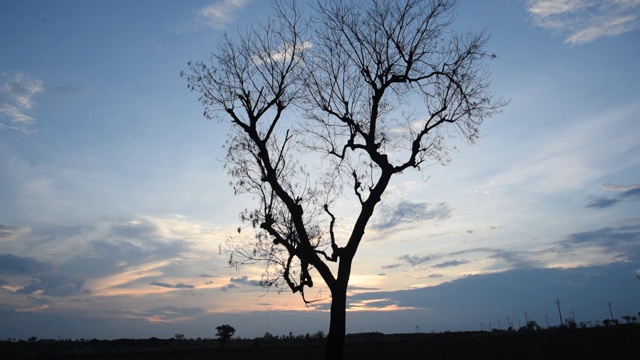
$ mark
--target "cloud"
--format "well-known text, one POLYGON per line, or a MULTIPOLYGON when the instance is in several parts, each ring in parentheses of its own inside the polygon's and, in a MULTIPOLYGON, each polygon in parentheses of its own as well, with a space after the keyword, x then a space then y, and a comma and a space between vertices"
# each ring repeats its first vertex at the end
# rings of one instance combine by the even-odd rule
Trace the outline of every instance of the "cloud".
POLYGON ((178 26, 176 30, 178 32, 182 32, 186 30, 195 30, 203 28, 212 28, 218 30, 223 29, 233 22, 236 17, 236 13, 247 5, 250 0, 219 0, 194 11, 194 18, 189 21, 178 26))
POLYGON ((18 275, 30 275, 40 273, 49 272, 53 270, 53 266, 50 264, 42 262, 32 257, 21 257, 10 254, 2 254, 0 257, 0 274, 18 275))
POLYGON ((149 285, 176 289, 192 289, 196 286, 189 284, 180 283, 174 284, 170 284, 162 282, 157 282, 157 281, 149 284, 149 285))
POLYGON ((233 277, 229 279, 231 283, 248 285, 253 286, 262 286, 260 281, 258 280, 249 280, 247 276, 243 276, 239 278, 235 278, 233 277))
POLYGON ((382 266, 382 269, 393 269, 397 268, 401 266, 401 264, 389 264, 391 265, 386 265, 382 266))
POLYGON ((139 216, 123 217, 116 221, 109 220, 83 225, 64 226, 58 225, 41 225, 30 228, 20 228, 4 225, 0 227, 0 244, 5 244, 4 240, 24 232, 17 240, 9 244, 13 254, 0 254, 0 278, 8 282, 0 296, 0 302, 17 306, 23 297, 32 293, 34 297, 70 294, 78 291, 86 301, 104 301, 105 296, 135 297, 139 299, 146 295, 161 294, 168 296, 182 296, 198 288, 211 289, 224 285, 232 270, 226 270, 226 258, 218 254, 215 241, 216 233, 205 224, 192 222, 184 219, 139 216), (66 281, 62 278, 42 277, 46 275, 67 276, 66 281), (22 254, 38 255, 34 257, 26 257, 22 254), (215 280, 205 285, 205 280, 215 280))
POLYGON ((457 251, 451 253, 433 254, 422 256, 406 254, 397 258, 403 261, 410 266, 414 267, 439 260, 450 258, 455 258, 451 260, 447 260, 431 266, 431 267, 440 269, 454 267, 467 264, 485 259, 492 259, 496 261, 491 270, 496 270, 500 269, 505 270, 504 265, 506 263, 509 269, 521 269, 534 267, 540 264, 534 260, 536 256, 544 255, 544 251, 514 251, 503 249, 497 249, 485 247, 480 248, 474 248, 457 251), (458 257, 471 257, 467 259, 454 259, 458 257))
POLYGON ((348 291, 370 291, 374 290, 376 291, 380 290, 380 288, 364 287, 352 285, 349 285, 348 287, 348 291))
POLYGON ((15 312, 19 312, 17 313, 24 312, 36 312, 48 309, 49 307, 50 306, 45 304, 43 305, 38 305, 33 307, 23 308, 19 308, 15 309, 15 312))
POLYGON ((94 294, 100 296, 133 295, 143 295, 156 292, 140 287, 139 285, 147 282, 150 278, 164 276, 165 274, 163 269, 172 264, 171 260, 159 260, 128 267, 123 269, 119 268, 115 269, 117 273, 99 278, 91 279, 89 286, 94 294))
POLYGON ((6 128, 27 133, 31 132, 30 127, 35 121, 33 114, 36 103, 34 99, 36 95, 44 92, 43 82, 26 74, 18 72, 12 73, 0 73, 0 129, 6 128))
POLYGON ((111 225, 111 230, 112 234, 119 237, 128 238, 132 238, 143 239, 152 238, 155 236, 158 229, 156 225, 149 221, 145 219, 137 219, 129 221, 122 223, 116 223, 111 225))
POLYGON ((141 311, 133 312, 130 317, 146 319, 148 322, 155 323, 164 323, 179 322, 191 319, 206 312, 206 310, 199 308, 166 306, 145 311, 141 311))
POLYGON ((28 294, 40 293, 44 295, 55 296, 68 296, 76 294, 80 292, 84 284, 84 280, 82 279, 70 278, 63 275, 47 275, 43 274, 32 278, 29 284, 17 290, 16 293, 30 295, 28 294))
POLYGON ((612 206, 618 203, 618 199, 604 198, 592 198, 590 202, 586 205, 586 207, 591 208, 607 208, 612 206))
POLYGON ((615 191, 623 191, 619 194, 613 198, 596 197, 591 199, 591 201, 585 207, 592 208, 607 208, 615 205, 621 202, 626 201, 640 200, 640 184, 637 184, 629 186, 609 184, 602 184, 601 187, 608 190, 615 191))
POLYGON ((347 311, 389 311, 408 310, 414 308, 402 308, 398 307, 398 301, 393 300, 391 299, 384 298, 380 299, 370 299, 358 301, 348 301, 347 311))
MULTIPOLYGON (((83 279, 68 277, 58 272, 53 265, 36 259, 32 257, 22 257, 11 254, 2 254, 0 257, 0 274, 7 275, 20 275, 29 277, 28 283, 14 291, 15 294, 21 294, 25 295, 38 294, 53 296, 67 296, 77 294, 82 290, 84 283, 83 279)), ((4 285, 9 285, 6 281, 4 285)))
POLYGON ((423 264, 432 261, 434 258, 434 256, 420 256, 410 255, 406 254, 399 257, 398 259, 404 261, 410 265, 411 266, 415 266, 423 264))
POLYGON ((227 292, 226 291, 239 288, 243 285, 251 286, 256 287, 263 287, 262 283, 258 280, 250 280, 247 276, 243 276, 238 278, 232 277, 229 280, 229 284, 226 285, 219 288, 219 290, 223 291, 227 292))
POLYGON ((258 64, 289 61, 298 53, 302 52, 312 47, 312 42, 305 41, 300 44, 296 44, 294 48, 293 44, 282 45, 279 49, 262 53, 254 58, 254 62, 258 64))
POLYGON ((433 267, 436 268, 442 268, 453 267, 466 264, 470 262, 469 261, 463 260, 451 260, 453 261, 448 261, 434 265, 433 267))
POLYGON ((452 210, 447 203, 414 203, 407 201, 403 201, 393 205, 381 205, 375 221, 372 226, 373 229, 382 230, 386 230, 394 228, 404 228, 411 227, 415 224, 431 220, 441 221, 450 217, 452 210))
POLYGON ((29 228, 24 228, 13 227, 1 224, 0 225, 0 241, 11 241, 15 240, 22 235, 29 232, 29 228))
POLYGON ((227 292, 229 290, 236 289, 240 287, 232 283, 229 284, 224 286, 219 289, 222 291, 227 292))
POLYGON ((608 252, 615 252, 632 256, 640 256, 640 223, 637 221, 617 226, 607 227, 595 230, 570 234, 563 240, 557 243, 563 250, 573 252, 576 248, 594 246, 606 248, 608 252))
MULTIPOLYGON (((376 303, 382 299, 388 303, 393 303, 399 308, 415 308, 424 309, 421 315, 414 312, 414 322, 425 321, 435 328, 441 327, 450 330, 476 328, 480 321, 496 321, 495 316, 505 320, 508 315, 513 320, 526 309, 530 316, 541 323, 545 320, 545 314, 549 314, 549 321, 558 322, 557 318, 552 318, 551 314, 558 314, 554 299, 561 298, 564 312, 566 306, 570 306, 585 321, 603 319, 608 298, 614 298, 620 309, 633 308, 640 291, 635 274, 639 264, 622 262, 601 266, 582 267, 570 269, 542 269, 538 268, 518 269, 489 274, 468 276, 434 286, 395 291, 384 291, 353 294, 349 299, 350 303, 359 304, 376 303), (485 313, 479 314, 477 309, 484 309, 485 313)), ((403 316, 398 311, 394 316, 403 316)))
POLYGON ((536 251, 513 251, 501 249, 485 249, 490 253, 489 258, 499 260, 509 264, 512 269, 523 269, 535 267, 538 263, 532 259, 536 255, 536 251))
POLYGON ((572 44, 582 44, 591 42, 603 37, 616 36, 631 31, 637 30, 640 26, 640 1, 636 0, 528 0, 527 9, 531 15, 535 25, 566 35, 565 42, 572 44))
POLYGON ((617 184, 609 183, 605 183, 600 185, 603 189, 615 191, 623 191, 635 189, 640 188, 640 184, 628 185, 617 184))

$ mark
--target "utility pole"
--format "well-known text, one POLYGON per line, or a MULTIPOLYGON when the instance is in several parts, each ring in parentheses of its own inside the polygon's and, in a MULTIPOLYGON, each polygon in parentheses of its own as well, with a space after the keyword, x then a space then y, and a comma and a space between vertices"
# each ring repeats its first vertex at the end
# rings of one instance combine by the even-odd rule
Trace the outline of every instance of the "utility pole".
POLYGON ((578 325, 577 324, 575 316, 575 313, 573 309, 572 311, 571 311, 574 324, 578 325))
POLYGON ((563 324, 563 321, 561 312, 560 305, 561 302, 558 297, 555 302, 557 304, 559 315, 560 322, 560 326, 564 325, 563 324))
POLYGON ((612 321, 613 323, 614 319, 611 306, 613 304, 610 301, 606 304, 608 304, 610 312, 611 321, 612 321))
POLYGON ((511 317, 507 316, 508 324, 508 330, 509 328, 513 329, 513 326, 510 320, 510 318, 511 317))
POLYGON ((549 320, 548 321, 548 316, 549 315, 545 314, 546 323, 547 325, 547 329, 551 328, 550 327, 549 320))
POLYGON ((497 322, 498 326, 498 330, 501 330, 500 320, 498 318, 497 322))
POLYGON ((528 314, 526 311, 524 312, 526 323, 525 321, 525 326, 528 326, 529 322, 528 318, 528 314))

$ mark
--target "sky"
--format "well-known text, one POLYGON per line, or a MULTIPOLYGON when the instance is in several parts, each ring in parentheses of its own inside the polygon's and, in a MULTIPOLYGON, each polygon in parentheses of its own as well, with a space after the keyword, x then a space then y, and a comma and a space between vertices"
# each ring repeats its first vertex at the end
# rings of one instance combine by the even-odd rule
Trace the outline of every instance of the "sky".
MULTIPOLYGON (((191 60, 206 60, 225 31, 233 36, 271 12, 266 0, 181 1, 151 0, 0 1, 0 325, 0 338, 168 338, 179 332, 188 337, 214 337, 216 325, 231 324, 239 337, 328 331, 328 300, 306 307, 298 295, 259 288, 261 267, 228 268, 228 255, 218 251, 227 240, 238 240, 239 212, 256 204, 250 196, 235 196, 223 167, 227 123, 204 120, 202 108, 180 74, 191 60)), ((499 56, 488 63, 493 92, 510 104, 482 125, 483 136, 474 146, 459 145, 447 166, 433 165, 423 173, 407 172, 393 179, 356 255, 349 290, 347 332, 376 331, 387 333, 474 330, 524 325, 525 316, 544 326, 559 324, 558 299, 563 317, 596 324, 612 315, 637 315, 640 310, 640 98, 640 0, 460 0, 453 29, 460 32, 485 30, 491 35, 487 50, 499 56)), ((327 297, 321 290, 308 296, 327 297)))

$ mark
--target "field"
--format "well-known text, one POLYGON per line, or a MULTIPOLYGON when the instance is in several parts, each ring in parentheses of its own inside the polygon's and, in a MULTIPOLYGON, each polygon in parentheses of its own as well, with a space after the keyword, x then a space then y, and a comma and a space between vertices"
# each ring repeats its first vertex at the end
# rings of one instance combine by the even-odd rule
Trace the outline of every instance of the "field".
MULTIPOLYGON (((524 333, 499 331, 493 332, 424 333, 383 335, 378 333, 348 335, 344 358, 348 360, 395 359, 559 359, 640 359, 640 325, 621 325, 617 326, 567 330, 553 330, 524 333)), ((128 340, 69 342, 64 341, 2 342, 0 346, 0 359, 8 359, 163 359, 222 359, 237 360, 276 359, 280 360, 297 359, 322 359, 323 347, 319 341, 299 343, 282 341, 269 343, 259 342, 255 340, 234 341, 225 349, 221 349, 214 341, 197 343, 186 339, 181 346, 175 340, 149 339, 145 340, 128 340)))

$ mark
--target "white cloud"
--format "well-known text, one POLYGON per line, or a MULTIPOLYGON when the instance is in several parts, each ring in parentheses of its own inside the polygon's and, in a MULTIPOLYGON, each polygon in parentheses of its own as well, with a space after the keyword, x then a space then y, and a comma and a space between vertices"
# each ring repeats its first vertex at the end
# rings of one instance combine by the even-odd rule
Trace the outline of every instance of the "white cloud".
POLYGON ((37 94, 44 92, 43 82, 26 74, 19 72, 14 73, 0 73, 0 128, 7 128, 29 133, 29 127, 35 120, 32 114, 36 104, 34 98, 37 94))
POLYGON ((640 28, 640 0, 528 0, 527 8, 537 26, 552 30, 566 35, 565 42, 572 44, 582 44, 594 41, 600 38, 619 35, 640 28))
POLYGON ((295 48, 292 44, 288 44, 278 51, 262 54, 261 59, 257 59, 255 63, 261 63, 264 61, 268 62, 271 61, 276 62, 280 62, 289 61, 295 55, 294 51, 300 52, 312 47, 312 42, 305 41, 300 44, 296 45, 295 48))
POLYGON ((243 8, 250 0, 221 0, 210 4, 196 11, 196 21, 197 27, 204 26, 216 29, 223 29, 235 19, 235 12, 243 8))
POLYGON ((560 125, 552 132, 535 137, 535 143, 521 145, 530 149, 527 154, 512 165, 509 169, 493 178, 498 187, 505 190, 512 189, 527 189, 550 194, 562 191, 578 190, 604 176, 628 169, 637 168, 637 157, 627 155, 636 153, 637 140, 640 130, 634 123, 639 106, 634 104, 596 114, 590 118, 573 121, 560 125))

